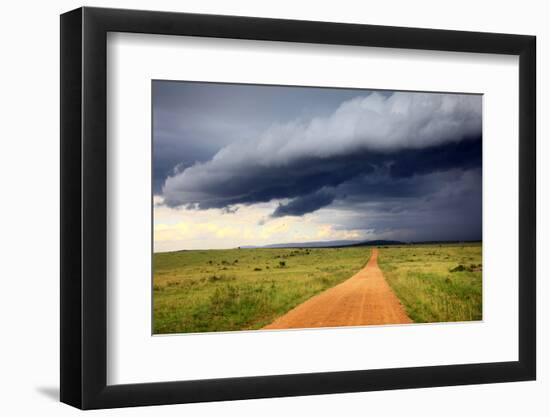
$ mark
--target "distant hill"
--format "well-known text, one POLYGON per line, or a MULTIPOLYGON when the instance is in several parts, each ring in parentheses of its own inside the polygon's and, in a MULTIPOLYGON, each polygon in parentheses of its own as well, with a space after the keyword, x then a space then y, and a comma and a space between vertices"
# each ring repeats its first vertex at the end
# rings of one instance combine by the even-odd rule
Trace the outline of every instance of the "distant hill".
POLYGON ((346 245, 349 246, 380 246, 399 245, 403 245, 408 243, 406 242, 397 241, 391 240, 371 240, 369 241, 364 241, 356 243, 351 245, 346 245))
POLYGON ((241 246, 242 249, 265 248, 330 248, 347 247, 370 246, 380 246, 403 245, 421 245, 450 244, 457 244, 480 243, 482 240, 466 240, 462 241, 458 240, 440 241, 421 241, 407 242, 392 240, 369 240, 365 241, 347 240, 335 240, 333 241, 323 241, 303 242, 287 243, 273 244, 262 246, 241 246))
POLYGON ((244 249, 249 248, 324 248, 344 247, 353 246, 369 246, 392 245, 404 244, 404 242, 385 240, 360 241, 352 240, 335 240, 333 241, 323 241, 303 242, 287 243, 273 244, 262 246, 240 246, 244 249))

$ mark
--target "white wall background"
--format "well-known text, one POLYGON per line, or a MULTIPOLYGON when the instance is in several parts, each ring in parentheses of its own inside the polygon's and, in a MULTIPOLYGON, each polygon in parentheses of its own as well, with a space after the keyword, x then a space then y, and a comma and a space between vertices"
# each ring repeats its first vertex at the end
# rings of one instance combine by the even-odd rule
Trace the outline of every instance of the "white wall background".
MULTIPOLYGON (((9 2, 3 5, 0 27, 1 35, 0 119, 1 123, 0 182, 1 198, 0 213, 2 280, 0 304, 1 343, 0 348, 0 409, 3 415, 76 415, 78 411, 58 402, 59 277, 59 141, 59 14, 82 5, 78 1, 62 0, 55 2, 9 2)), ((550 362, 546 355, 550 341, 550 327, 545 322, 550 316, 550 303, 543 303, 550 296, 549 265, 543 263, 550 248, 550 223, 541 213, 550 210, 550 191, 543 189, 550 177, 550 165, 541 166, 550 156, 550 147, 541 140, 548 132, 548 122, 542 118, 550 95, 550 84, 543 74, 550 73, 550 34, 544 2, 528 0, 510 2, 465 0, 450 2, 419 0, 413 2, 405 0, 361 2, 342 0, 331 2, 284 0, 261 2, 250 0, 189 0, 185 2, 159 0, 89 1, 85 5, 98 6, 241 15, 469 30, 533 34, 538 36, 538 73, 539 249, 538 287, 539 339, 539 379, 535 382, 291 398, 99 411, 93 415, 165 416, 182 414, 202 416, 293 415, 332 415, 344 413, 351 415, 463 416, 468 415, 548 415, 550 407, 547 397, 550 390, 550 362)))

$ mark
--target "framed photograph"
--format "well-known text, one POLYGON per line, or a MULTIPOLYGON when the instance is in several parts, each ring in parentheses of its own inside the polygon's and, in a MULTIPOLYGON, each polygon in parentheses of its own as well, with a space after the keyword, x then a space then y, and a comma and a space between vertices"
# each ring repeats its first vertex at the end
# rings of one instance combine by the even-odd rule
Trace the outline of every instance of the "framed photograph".
POLYGON ((531 36, 227 16, 93 8, 85 7, 61 15, 61 401, 82 409, 166 404, 532 380, 536 377, 536 338, 535 37, 531 36))

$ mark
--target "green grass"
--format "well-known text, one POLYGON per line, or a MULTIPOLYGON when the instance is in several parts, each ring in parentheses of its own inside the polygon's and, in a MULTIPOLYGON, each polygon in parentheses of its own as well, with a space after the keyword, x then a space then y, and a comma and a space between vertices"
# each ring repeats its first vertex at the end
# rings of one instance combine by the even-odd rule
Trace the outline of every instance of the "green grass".
POLYGON ((318 293, 339 283, 350 277, 365 265, 371 253, 371 248, 269 249, 246 249, 187 251, 154 254, 153 303, 153 330, 155 334, 244 330, 258 329, 270 323, 279 316, 318 293))
POLYGON ((378 257, 378 262, 387 281, 406 308, 408 314, 414 322, 420 323, 435 322, 469 321, 482 319, 482 251, 481 244, 468 244, 466 245, 425 245, 381 248, 378 257))
MULTIPOLYGON (((357 248, 275 249, 247 249, 184 251, 154 254, 153 302, 154 334, 245 330, 259 329, 316 294, 347 279, 364 266, 369 259, 371 248, 357 248)), ((378 262, 388 282, 402 302, 412 320, 418 323, 480 320, 482 316, 482 261, 481 244, 463 245, 417 245, 380 248, 378 262)))

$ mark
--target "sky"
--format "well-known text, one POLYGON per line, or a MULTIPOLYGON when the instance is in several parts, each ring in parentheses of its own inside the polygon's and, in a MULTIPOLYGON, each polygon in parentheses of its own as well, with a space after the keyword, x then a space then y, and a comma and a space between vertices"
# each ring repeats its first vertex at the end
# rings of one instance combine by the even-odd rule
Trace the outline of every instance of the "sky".
POLYGON ((216 249, 284 243, 341 240, 373 240, 384 239, 404 241, 482 240, 482 95, 429 93, 351 89, 255 85, 154 80, 152 88, 153 143, 154 252, 190 249, 216 249))

